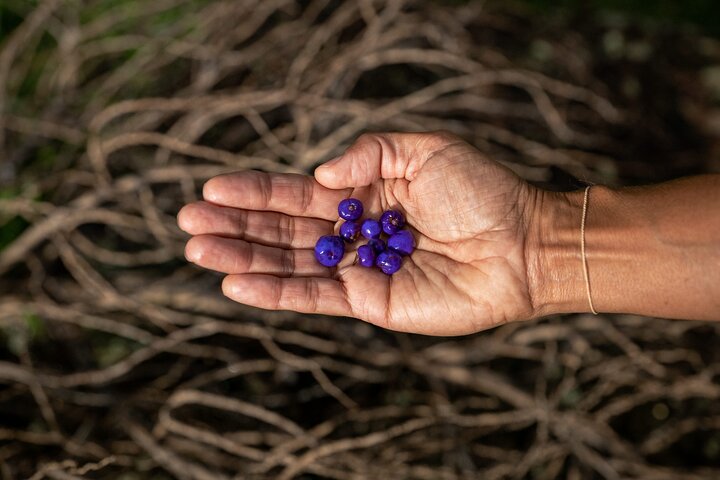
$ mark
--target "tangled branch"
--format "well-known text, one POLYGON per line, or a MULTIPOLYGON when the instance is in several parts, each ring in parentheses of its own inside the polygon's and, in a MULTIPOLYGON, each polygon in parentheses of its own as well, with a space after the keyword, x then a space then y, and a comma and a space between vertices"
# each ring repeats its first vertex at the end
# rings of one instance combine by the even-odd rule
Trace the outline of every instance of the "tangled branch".
MULTIPOLYGON (((0 224, 21 226, 0 252, 0 470, 1 478, 117 478, 119 472, 135 471, 147 478, 160 472, 182 479, 256 478, 411 479, 592 478, 695 479, 720 477, 720 389, 719 326, 623 316, 571 316, 506 326, 468 338, 433 339, 394 334, 352 320, 253 310, 221 298, 218 277, 188 265, 183 258, 184 237, 174 222, 179 206, 197 199, 204 180, 238 168, 301 173, 338 154, 363 130, 452 130, 531 181, 557 188, 554 166, 585 180, 615 184, 720 169, 709 153, 720 144, 703 111, 711 108, 705 96, 674 91, 671 75, 665 80, 703 141, 679 158, 637 157, 637 151, 659 143, 668 152, 688 139, 667 131, 662 109, 641 113, 643 98, 623 96, 616 80, 604 78, 594 38, 570 31, 550 34, 532 25, 528 14, 472 3, 455 7, 420 1, 368 0, 353 2, 275 0, 122 2, 109 9, 104 1, 63 2, 44 0, 33 9, 30 2, 9 2, 23 20, 5 41, 0 56, 0 181, 10 186, 14 199, 0 199, 0 224), (688 441, 702 451, 688 457, 688 441)), ((717 45, 706 62, 720 58, 717 45)), ((682 37, 685 46, 701 40, 682 37)), ((696 69, 684 73, 697 81, 696 69)))

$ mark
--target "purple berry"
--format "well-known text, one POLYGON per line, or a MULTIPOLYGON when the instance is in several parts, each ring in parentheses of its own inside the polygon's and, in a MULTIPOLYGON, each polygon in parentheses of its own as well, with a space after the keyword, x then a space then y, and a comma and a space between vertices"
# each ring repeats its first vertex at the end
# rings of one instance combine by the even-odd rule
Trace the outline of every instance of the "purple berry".
POLYGON ((341 201, 338 206, 338 213, 341 218, 345 220, 355 220, 359 219, 362 215, 364 209, 361 201, 357 199, 353 198, 349 198, 341 201))
POLYGON ((386 275, 391 275, 398 271, 401 265, 402 261, 402 257, 398 254, 393 251, 388 250, 379 254, 376 260, 376 264, 386 275))
POLYGON ((366 219, 363 223, 361 228, 361 232, 364 237, 371 239, 379 237, 382 231, 381 226, 379 222, 373 219, 366 219))
POLYGON ((413 251, 415 247, 415 242, 412 233, 407 230, 402 230, 390 236, 387 243, 389 249, 394 251, 402 255, 410 255, 413 251))
POLYGON ((346 221, 341 225, 339 230, 339 234, 346 242, 351 243, 357 240, 357 239, 360 234, 360 226, 357 222, 353 221, 346 221))
POLYGON ((367 245, 371 246, 375 253, 377 255, 381 253, 386 250, 386 245, 384 241, 382 239, 378 238, 373 238, 368 241, 367 245))
POLYGON ((345 246, 341 237, 337 236, 326 235, 319 238, 314 249, 315 256, 319 263, 325 266, 330 267, 336 266, 343 258, 345 246))
POLYGON ((380 219, 380 221, 383 230, 386 234, 391 235, 402 229, 405 224, 405 219, 403 215, 399 211, 393 210, 388 210, 383 213, 380 219))
POLYGON ((358 247, 357 253, 358 263, 362 266, 366 267, 370 267, 374 266, 375 262, 376 255, 374 249, 368 244, 358 247))

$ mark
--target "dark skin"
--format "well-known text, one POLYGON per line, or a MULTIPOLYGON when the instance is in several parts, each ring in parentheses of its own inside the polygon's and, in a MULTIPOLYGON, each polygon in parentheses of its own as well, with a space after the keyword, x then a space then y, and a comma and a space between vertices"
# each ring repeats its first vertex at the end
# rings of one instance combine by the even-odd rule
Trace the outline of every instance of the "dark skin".
MULTIPOLYGON (((472 333, 512 321, 529 319, 552 313, 588 310, 579 254, 579 192, 560 194, 538 190, 451 133, 370 134, 361 136, 341 157, 316 169, 315 177, 247 171, 214 177, 203 186, 204 201, 185 206, 177 217, 180 227, 193 236, 186 246, 186 257, 197 265, 228 274, 223 281, 223 294, 238 302, 262 308, 355 317, 392 330, 433 335, 456 335, 472 333), (337 203, 350 196, 362 200, 367 217, 378 218, 385 209, 394 208, 404 212, 418 247, 393 276, 354 264, 356 242, 336 269, 319 266, 312 253, 318 237, 338 231, 337 203)), ((613 202, 613 196, 599 189, 592 206, 596 215, 588 217, 588 259, 599 305, 606 311, 616 311, 611 286, 626 262, 606 262, 608 269, 592 253, 595 240, 601 253, 601 245, 627 244, 627 237, 595 220, 599 211, 604 213, 609 225, 635 224, 612 209, 627 202, 613 202), (613 235, 620 235, 622 241, 614 242, 613 235)), ((709 219, 704 223, 719 234, 708 236, 691 265, 720 264, 720 248, 712 249, 720 239, 720 220, 709 219)), ((688 307, 686 318, 700 318, 718 305, 715 300, 688 307)), ((709 192, 711 210, 720 206, 714 187, 719 186, 717 175, 699 181, 709 192)), ((694 297, 720 298, 719 282, 702 280, 707 289, 694 297)), ((620 309, 632 313, 646 313, 631 304, 620 309)), ((672 313, 684 312, 682 304, 667 310, 672 313)), ((706 274, 715 279, 720 268, 706 274)))

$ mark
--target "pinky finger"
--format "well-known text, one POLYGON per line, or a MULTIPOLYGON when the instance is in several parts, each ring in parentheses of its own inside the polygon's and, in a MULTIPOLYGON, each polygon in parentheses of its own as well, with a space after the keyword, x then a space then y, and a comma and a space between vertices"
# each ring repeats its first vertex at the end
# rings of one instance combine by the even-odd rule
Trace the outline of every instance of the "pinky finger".
POLYGON ((239 303, 270 310, 290 310, 305 313, 311 313, 342 316, 352 316, 352 311, 344 290, 339 281, 327 278, 311 277, 294 277, 284 278, 263 274, 233 274, 225 277, 222 284, 222 289, 225 296, 239 303))

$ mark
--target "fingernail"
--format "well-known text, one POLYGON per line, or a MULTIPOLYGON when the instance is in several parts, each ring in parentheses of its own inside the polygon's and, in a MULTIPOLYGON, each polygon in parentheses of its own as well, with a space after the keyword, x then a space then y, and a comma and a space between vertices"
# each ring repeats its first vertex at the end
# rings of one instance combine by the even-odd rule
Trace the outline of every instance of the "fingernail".
POLYGON ((322 167, 331 167, 334 165, 339 162, 339 161, 342 157, 342 155, 340 155, 328 161, 321 165, 319 166, 322 167))
POLYGON ((211 186, 211 180, 207 180, 203 186, 202 193, 203 199, 207 201, 214 202, 217 200, 215 191, 214 190, 211 186))

